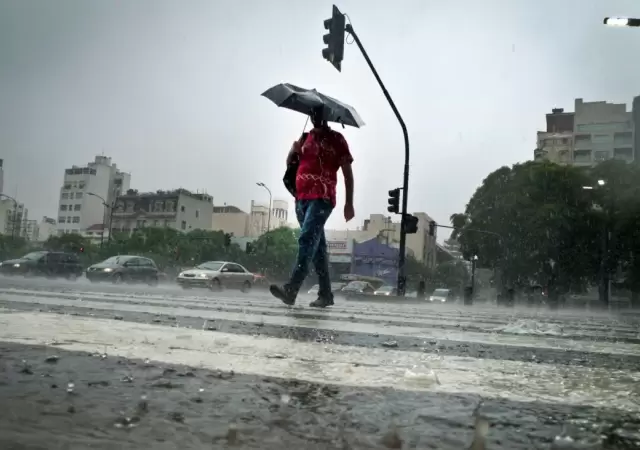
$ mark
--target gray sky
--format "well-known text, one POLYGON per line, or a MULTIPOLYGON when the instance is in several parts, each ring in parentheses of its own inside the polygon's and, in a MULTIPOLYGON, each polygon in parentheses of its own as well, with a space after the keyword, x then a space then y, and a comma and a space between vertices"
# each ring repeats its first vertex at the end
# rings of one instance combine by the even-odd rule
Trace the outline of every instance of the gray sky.
MULTIPOLYGON (((386 212, 387 190, 402 184, 403 143, 401 130, 356 45, 346 45, 342 74, 321 58, 323 21, 330 16, 332 1, 258 0, 142 0, 136 1, 0 0, 0 156, 5 162, 5 191, 27 205, 32 216, 57 215, 59 189, 66 166, 86 164, 102 151, 132 175, 133 187, 142 190, 182 187, 207 190, 219 205, 226 202, 247 210, 251 199, 266 200, 266 193, 255 185, 256 180, 270 185, 276 197, 289 198, 281 183, 285 154, 305 123, 302 115, 277 108, 258 94, 281 80, 318 89, 355 106, 367 124, 362 130, 344 129, 354 156, 356 219, 350 226, 359 225, 370 213, 386 212)), ((483 177, 500 166, 531 159, 537 130, 544 128, 544 114, 554 106, 572 110, 574 98, 628 102, 640 92, 640 29, 613 29, 602 26, 602 17, 614 15, 640 16, 638 0, 440 0, 343 0, 337 5, 348 14, 408 125, 412 151, 409 210, 426 212, 444 224, 451 213, 461 211, 483 177)), ((332 216, 329 227, 345 228, 341 207, 332 216)), ((340 179, 339 202, 343 201, 344 189, 340 179)))

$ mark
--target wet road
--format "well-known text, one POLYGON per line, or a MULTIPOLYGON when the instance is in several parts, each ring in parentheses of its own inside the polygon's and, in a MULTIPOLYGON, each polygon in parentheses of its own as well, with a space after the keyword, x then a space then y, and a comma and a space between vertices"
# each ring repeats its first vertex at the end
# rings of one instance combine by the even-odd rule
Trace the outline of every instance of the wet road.
POLYGON ((477 417, 489 424, 486 449, 576 448, 640 448, 640 320, 633 315, 611 316, 597 313, 499 310, 491 307, 463 308, 455 305, 393 304, 339 300, 334 308, 317 312, 306 306, 312 298, 303 296, 295 308, 286 308, 264 293, 182 291, 177 289, 103 285, 40 280, 0 279, 0 402, 0 448, 49 448, 50 439, 61 439, 68 448, 174 448, 177 441, 184 448, 281 448, 285 445, 312 448, 468 448, 473 440, 477 417), (599 446, 584 446, 579 440, 596 440, 599 446))

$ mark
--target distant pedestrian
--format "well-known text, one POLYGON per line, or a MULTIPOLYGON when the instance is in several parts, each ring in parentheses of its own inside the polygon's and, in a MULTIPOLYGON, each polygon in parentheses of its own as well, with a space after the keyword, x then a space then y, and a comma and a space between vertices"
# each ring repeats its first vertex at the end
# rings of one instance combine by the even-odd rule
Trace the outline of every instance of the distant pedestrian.
POLYGON ((323 308, 334 304, 329 273, 327 247, 324 229, 325 224, 336 204, 337 172, 342 169, 345 182, 346 200, 344 207, 344 217, 347 222, 354 218, 352 158, 348 145, 342 134, 329 128, 323 117, 323 109, 315 109, 310 116, 314 128, 298 141, 294 142, 287 158, 288 165, 297 157, 299 162, 295 180, 295 208, 297 219, 301 227, 299 241, 297 260, 288 283, 283 286, 271 285, 270 290, 273 295, 287 305, 293 305, 304 280, 308 273, 312 261, 319 278, 319 287, 318 298, 309 305, 313 307, 323 308))

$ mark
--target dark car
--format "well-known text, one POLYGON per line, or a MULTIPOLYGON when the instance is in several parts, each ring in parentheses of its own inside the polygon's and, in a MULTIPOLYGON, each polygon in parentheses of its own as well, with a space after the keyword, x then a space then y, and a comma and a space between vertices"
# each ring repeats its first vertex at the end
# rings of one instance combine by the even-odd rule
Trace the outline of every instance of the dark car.
POLYGON ((86 278, 92 282, 108 281, 117 284, 124 282, 143 282, 152 285, 156 285, 161 275, 154 261, 149 258, 129 255, 112 256, 98 264, 91 265, 86 271, 86 278))
POLYGON ((38 251, 29 253, 22 257, 17 259, 4 261, 0 265, 0 273, 7 275, 37 276, 56 277, 62 277, 70 279, 75 279, 82 275, 83 268, 76 253, 63 252, 38 251))

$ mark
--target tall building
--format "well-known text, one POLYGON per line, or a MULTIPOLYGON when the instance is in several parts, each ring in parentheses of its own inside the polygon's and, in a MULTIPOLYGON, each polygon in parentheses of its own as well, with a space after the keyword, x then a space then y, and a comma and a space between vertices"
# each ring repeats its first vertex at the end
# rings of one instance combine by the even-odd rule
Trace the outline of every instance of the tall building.
POLYGON ((25 222, 28 221, 28 211, 22 203, 15 203, 12 199, 4 198, 0 198, 0 233, 7 235, 18 237, 24 235, 25 222))
POLYGON ((111 158, 103 156, 96 156, 94 161, 82 167, 74 166, 65 170, 64 178, 60 193, 58 224, 59 233, 75 232, 80 233, 93 225, 106 223, 110 207, 118 195, 130 189, 130 174, 118 170, 117 166, 111 162, 111 158))
POLYGON ((113 233, 120 232, 130 233, 137 229, 147 227, 167 227, 186 232, 198 229, 211 231, 213 210, 213 197, 204 193, 193 193, 185 189, 178 189, 171 191, 164 191, 160 190, 153 193, 139 193, 135 190, 130 189, 125 194, 118 197, 115 204, 111 229, 113 233))
POLYGON ((36 241, 42 242, 48 240, 50 236, 55 236, 57 233, 57 226, 56 219, 44 216, 38 226, 38 235, 36 241))
POLYGON ((247 237, 249 233, 250 215, 234 205, 225 205, 221 206, 213 206, 212 223, 212 230, 221 231, 225 233, 231 234, 236 237, 247 237))
POLYGON ((548 160, 552 162, 585 166, 591 166, 612 158, 630 162, 635 161, 635 152, 639 149, 635 141, 640 138, 634 136, 635 122, 640 122, 640 101, 634 100, 635 112, 628 112, 626 104, 616 104, 603 101, 593 102, 585 102, 579 98, 575 100, 575 112, 566 114, 562 109, 554 109, 551 114, 547 114, 547 131, 538 133, 537 140, 537 147, 534 153, 534 160, 548 160))

